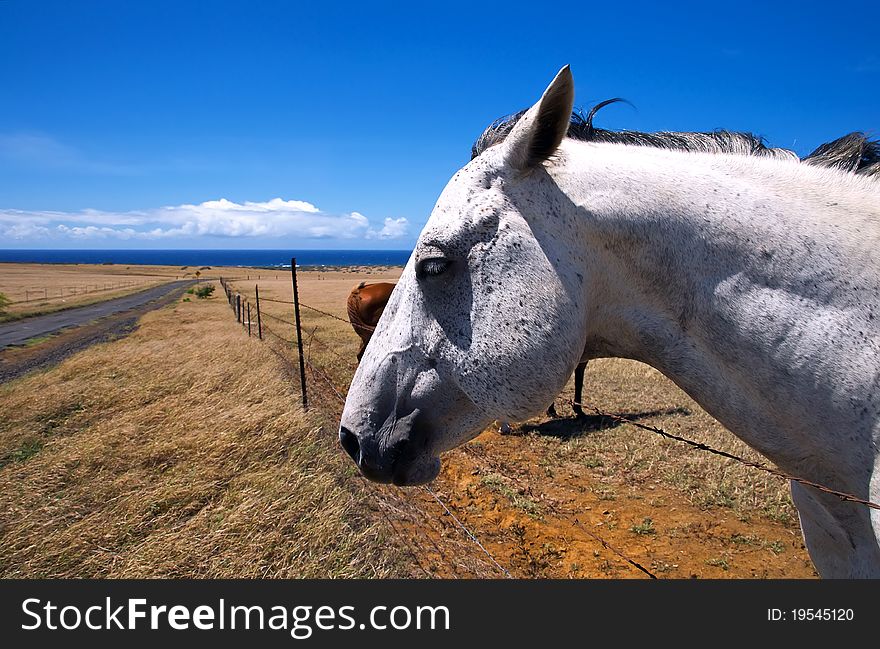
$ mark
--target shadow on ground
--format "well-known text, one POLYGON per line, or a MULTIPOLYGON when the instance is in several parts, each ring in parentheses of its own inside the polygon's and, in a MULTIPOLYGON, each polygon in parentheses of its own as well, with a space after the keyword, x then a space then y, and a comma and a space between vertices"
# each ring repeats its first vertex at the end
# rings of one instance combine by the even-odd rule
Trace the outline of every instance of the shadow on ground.
MULTIPOLYGON (((624 424, 621 420, 602 415, 585 414, 579 416, 550 419, 537 424, 524 424, 510 434, 535 434, 563 439, 572 439, 602 430, 611 429, 624 424)), ((634 413, 621 413, 616 416, 634 422, 661 416, 688 416, 692 414, 688 408, 682 407, 675 407, 634 413)))

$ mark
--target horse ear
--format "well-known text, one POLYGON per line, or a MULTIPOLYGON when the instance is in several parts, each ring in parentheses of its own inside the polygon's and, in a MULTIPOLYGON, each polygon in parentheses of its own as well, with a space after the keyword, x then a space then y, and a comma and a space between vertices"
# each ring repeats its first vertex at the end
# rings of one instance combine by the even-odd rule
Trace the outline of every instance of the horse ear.
POLYGON ((567 64, 561 69, 542 95, 541 99, 527 111, 514 127, 504 142, 507 148, 506 156, 509 163, 516 169, 523 171, 536 167, 549 158, 556 150, 568 131, 573 107, 574 95, 574 84, 570 68, 567 64))

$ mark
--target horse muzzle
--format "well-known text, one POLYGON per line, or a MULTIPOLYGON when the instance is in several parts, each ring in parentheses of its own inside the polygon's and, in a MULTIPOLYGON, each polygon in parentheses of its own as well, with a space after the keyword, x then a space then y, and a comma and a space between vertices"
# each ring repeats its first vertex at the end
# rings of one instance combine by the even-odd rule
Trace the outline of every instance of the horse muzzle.
POLYGON ((391 421, 374 434, 359 434, 342 424, 339 430, 339 440, 342 447, 355 462, 363 475, 371 481, 388 484, 392 483, 399 486, 410 486, 428 483, 436 477, 440 469, 440 460, 428 451, 428 432, 418 425, 419 412, 417 408, 407 416, 391 421))

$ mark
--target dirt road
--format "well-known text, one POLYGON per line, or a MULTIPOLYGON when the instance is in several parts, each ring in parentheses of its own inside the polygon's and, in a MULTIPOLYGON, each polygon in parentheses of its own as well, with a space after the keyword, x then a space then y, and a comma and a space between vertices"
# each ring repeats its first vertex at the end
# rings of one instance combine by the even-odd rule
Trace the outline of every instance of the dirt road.
POLYGON ((184 288, 194 283, 194 280, 183 280, 168 283, 137 293, 97 303, 15 321, 0 325, 0 349, 15 345, 20 345, 31 339, 45 336, 65 328, 83 325, 107 316, 138 307, 163 297, 173 291, 184 288))
POLYGON ((0 326, 0 383, 11 380, 33 370, 53 365, 73 354, 94 344, 118 338, 131 332, 142 315, 177 299, 194 280, 172 282, 134 294, 86 306, 11 322, 0 326), (43 337, 48 337, 38 345, 24 346, 27 341, 43 337))

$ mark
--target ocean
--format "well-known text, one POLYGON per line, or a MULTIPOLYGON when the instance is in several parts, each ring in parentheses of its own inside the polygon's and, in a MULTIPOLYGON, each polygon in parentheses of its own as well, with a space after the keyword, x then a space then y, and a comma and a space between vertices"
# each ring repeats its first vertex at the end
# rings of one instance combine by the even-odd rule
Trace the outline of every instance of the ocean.
POLYGON ((239 266, 281 268, 289 268, 293 256, 298 266, 404 266, 412 253, 408 250, 0 250, 0 262, 86 264, 168 265, 175 266, 239 266))

